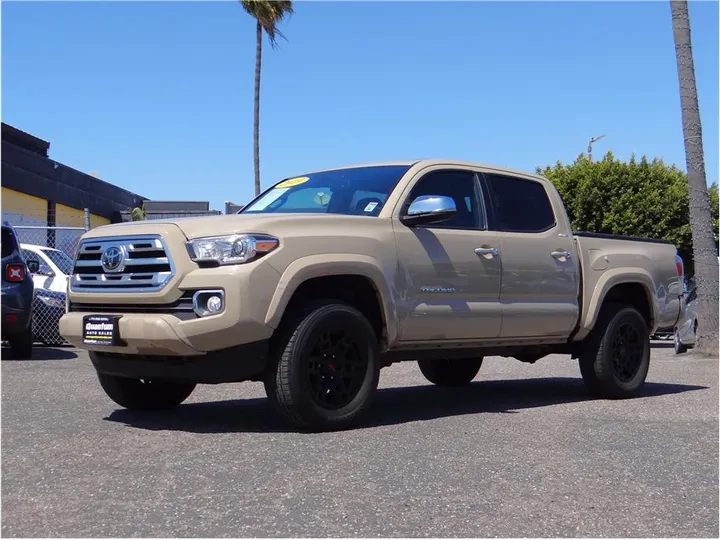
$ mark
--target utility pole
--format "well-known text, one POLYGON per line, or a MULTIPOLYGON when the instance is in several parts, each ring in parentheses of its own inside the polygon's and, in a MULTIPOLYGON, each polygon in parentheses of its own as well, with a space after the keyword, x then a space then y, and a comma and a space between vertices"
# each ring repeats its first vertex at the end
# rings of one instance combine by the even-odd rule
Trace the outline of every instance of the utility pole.
POLYGON ((588 144, 588 155, 591 162, 592 160, 592 144, 605 137, 605 134, 599 136, 591 138, 588 144))

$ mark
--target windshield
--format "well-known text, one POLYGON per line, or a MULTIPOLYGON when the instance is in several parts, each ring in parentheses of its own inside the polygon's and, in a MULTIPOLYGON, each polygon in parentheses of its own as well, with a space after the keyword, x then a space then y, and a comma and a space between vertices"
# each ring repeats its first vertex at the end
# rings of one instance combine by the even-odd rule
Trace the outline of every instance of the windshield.
POLYGON ((62 252, 57 250, 49 249, 42 249, 43 254, 49 258, 58 268, 63 274, 70 275, 72 272, 72 260, 69 256, 62 252))
POLYGON ((409 169, 409 165, 375 166, 341 169, 319 172, 283 180, 265 192, 260 197, 243 209, 240 213, 324 213, 371 216, 377 216, 390 193, 405 172, 409 169))

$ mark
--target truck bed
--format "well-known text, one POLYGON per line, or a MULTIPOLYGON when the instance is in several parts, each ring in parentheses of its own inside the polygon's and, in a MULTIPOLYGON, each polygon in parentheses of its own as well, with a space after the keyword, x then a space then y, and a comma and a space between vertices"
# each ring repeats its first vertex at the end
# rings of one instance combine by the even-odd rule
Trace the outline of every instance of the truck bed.
POLYGON ((673 244, 665 240, 578 231, 573 233, 578 252, 580 265, 583 269, 580 296, 581 302, 579 330, 573 338, 577 340, 585 337, 594 324, 598 309, 598 303, 606 291, 616 284, 632 281, 640 282, 644 287, 653 307, 653 331, 658 328, 674 327, 681 313, 682 283, 675 262, 677 251, 673 244))

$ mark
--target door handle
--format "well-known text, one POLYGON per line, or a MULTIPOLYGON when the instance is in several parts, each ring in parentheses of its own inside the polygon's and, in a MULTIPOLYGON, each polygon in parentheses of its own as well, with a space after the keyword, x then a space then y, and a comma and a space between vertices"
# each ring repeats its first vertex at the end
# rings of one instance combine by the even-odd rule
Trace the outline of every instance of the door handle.
POLYGON ((487 247, 483 248, 476 248, 474 251, 476 255, 481 256, 489 255, 491 257, 496 256, 500 253, 499 252, 498 248, 492 247, 487 247))
POLYGON ((557 259, 563 259, 561 258, 570 259, 572 254, 567 251, 552 251, 551 256, 557 259))

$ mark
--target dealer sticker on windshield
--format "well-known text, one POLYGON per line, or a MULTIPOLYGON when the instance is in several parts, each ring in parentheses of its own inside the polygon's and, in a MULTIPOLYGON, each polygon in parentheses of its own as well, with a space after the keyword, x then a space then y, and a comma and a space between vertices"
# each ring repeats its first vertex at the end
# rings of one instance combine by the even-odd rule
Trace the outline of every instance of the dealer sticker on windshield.
POLYGON ((296 186, 304 183, 308 181, 310 177, 295 177, 297 178, 292 178, 281 182, 275 186, 276 189, 281 188, 287 188, 296 186))

